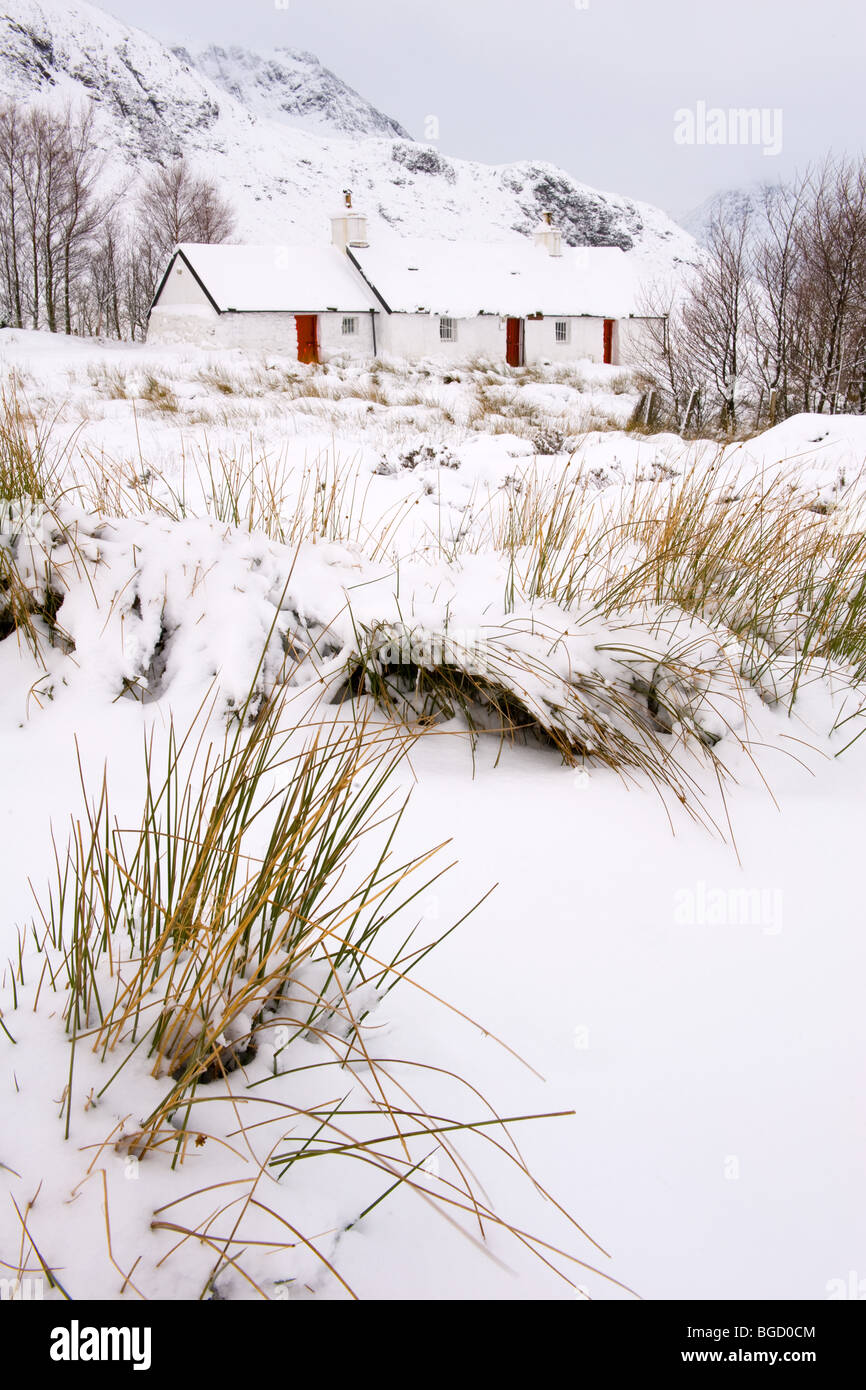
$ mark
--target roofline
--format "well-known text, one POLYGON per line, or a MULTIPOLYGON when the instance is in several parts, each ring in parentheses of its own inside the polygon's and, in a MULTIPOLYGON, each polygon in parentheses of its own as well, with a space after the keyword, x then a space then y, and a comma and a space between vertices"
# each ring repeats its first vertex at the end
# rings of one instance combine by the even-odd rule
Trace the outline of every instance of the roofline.
POLYGON ((351 309, 328 307, 324 308, 320 307, 316 308, 290 308, 244 309, 226 308, 221 314, 285 314, 297 316, 319 316, 330 313, 338 315, 353 316, 360 316, 377 311, 368 307, 351 309))
MULTIPOLYGON (((173 253, 148 310, 148 318, 157 304, 176 260, 180 258, 214 310, 220 316, 226 313, 267 313, 316 314, 327 312, 351 314, 373 312, 368 306, 363 309, 320 308, 314 309, 278 309, 240 310, 232 308, 221 309, 179 244, 173 253)), ((387 314, 402 314, 463 317, 530 317, 526 314, 518 315, 503 313, 502 309, 480 310, 473 316, 457 315, 453 311, 409 309, 393 310, 366 274, 349 247, 344 253, 387 314)), ((668 316, 621 314, 612 316, 604 313, 570 313, 559 310, 540 313, 542 318, 651 318, 668 316)), ((601 250, 622 250, 618 247, 588 249, 601 250)))
POLYGON ((378 290, 373 282, 368 278, 357 259, 353 255, 351 250, 348 246, 346 249, 346 255, 361 276, 364 281, 388 314, 393 312, 391 308, 378 290))
POLYGON ((642 316, 631 313, 611 313, 607 311, 576 312, 569 310, 550 311, 518 312, 502 310, 480 310, 472 314, 461 314, 454 310, 426 309, 397 309, 388 311, 392 316, 437 317, 448 317, 462 321, 473 320, 477 318, 498 319, 516 318, 531 321, 538 321, 558 319, 590 319, 623 321, 632 318, 656 318, 652 315, 642 316))
POLYGON ((172 268, 179 256, 215 311, 220 316, 223 312, 181 248, 178 245, 170 259, 168 265, 148 310, 148 318, 157 304, 172 268))

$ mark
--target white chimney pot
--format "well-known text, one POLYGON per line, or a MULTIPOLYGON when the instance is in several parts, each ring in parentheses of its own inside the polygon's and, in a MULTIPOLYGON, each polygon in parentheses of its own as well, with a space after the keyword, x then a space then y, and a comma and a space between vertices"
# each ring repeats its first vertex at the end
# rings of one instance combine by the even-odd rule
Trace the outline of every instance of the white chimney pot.
POLYGON ((562 246, 562 232, 553 225, 551 213, 545 213, 542 220, 536 227, 533 234, 534 243, 538 247, 547 251, 550 256, 561 257, 563 253, 562 246))
POLYGON ((350 191, 344 190, 345 207, 331 219, 332 231, 332 244, 342 250, 346 250, 350 247, 364 247, 369 246, 367 220, 365 215, 356 211, 352 205, 352 195, 350 191))

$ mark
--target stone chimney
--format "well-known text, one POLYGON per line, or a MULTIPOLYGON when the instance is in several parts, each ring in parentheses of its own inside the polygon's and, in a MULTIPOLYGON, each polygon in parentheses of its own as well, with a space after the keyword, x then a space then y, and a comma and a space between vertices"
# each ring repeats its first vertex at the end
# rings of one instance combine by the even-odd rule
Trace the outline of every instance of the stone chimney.
POLYGON ((352 204, 352 193, 348 190, 344 190, 345 205, 341 212, 331 218, 332 234, 332 244, 343 251, 355 247, 363 248, 369 245, 367 233, 367 220, 366 216, 354 210, 352 204))
POLYGON ((542 215, 542 220, 534 230, 533 237, 535 245, 547 251, 549 255, 556 257, 562 256, 562 232, 554 226, 551 212, 545 211, 542 215))

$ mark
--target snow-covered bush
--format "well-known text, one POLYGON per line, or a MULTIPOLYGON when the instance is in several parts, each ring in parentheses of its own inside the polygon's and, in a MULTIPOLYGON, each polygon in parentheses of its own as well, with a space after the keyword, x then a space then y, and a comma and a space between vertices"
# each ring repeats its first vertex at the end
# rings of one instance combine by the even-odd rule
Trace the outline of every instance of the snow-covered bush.
POLYGON ((383 454, 374 472, 381 476, 394 476, 402 470, 410 471, 443 468, 455 470, 460 468, 460 459, 443 443, 418 442, 410 447, 400 447, 383 454))
POLYGON ((545 456, 559 455, 565 451, 566 437, 563 431, 551 425, 537 427, 533 432, 530 437, 534 452, 538 455, 545 456))

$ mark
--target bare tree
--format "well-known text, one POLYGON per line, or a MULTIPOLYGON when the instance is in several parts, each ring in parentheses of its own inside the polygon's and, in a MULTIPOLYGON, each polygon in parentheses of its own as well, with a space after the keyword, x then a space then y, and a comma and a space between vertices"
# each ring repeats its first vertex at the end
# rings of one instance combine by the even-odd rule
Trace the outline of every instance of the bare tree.
POLYGON ((650 383, 653 390, 661 392, 666 404, 665 413, 673 427, 684 430, 695 418, 698 388, 692 361, 687 348, 682 319, 682 296, 670 282, 658 282, 646 286, 638 296, 638 312, 643 319, 641 335, 636 339, 634 364, 640 375, 650 383))
POLYGON ((147 317, 159 274, 176 241, 224 241, 234 230, 234 215, 211 180, 193 173, 183 159, 151 175, 132 204, 128 185, 109 190, 105 164, 94 135, 92 111, 11 102, 0 107, 0 321, 69 333, 79 331, 137 337, 146 333, 147 317))
POLYGON ((195 173, 183 158, 168 166, 154 171, 145 181, 136 201, 135 218, 137 233, 135 254, 127 272, 127 302, 131 333, 143 336, 146 331, 147 315, 157 287, 159 277, 172 250, 180 241, 212 244, 226 241, 234 233, 236 222, 231 206, 211 180, 195 173))
POLYGON ((762 190, 759 208, 762 230, 754 245, 751 260, 751 281, 748 302, 754 346, 754 370, 759 394, 766 399, 769 424, 787 416, 791 407, 791 392, 797 365, 802 355, 802 326, 798 321, 800 293, 804 272, 803 223, 808 204, 810 178, 808 173, 788 185, 767 186, 762 190))
POLYGON ((128 249, 125 261, 123 299, 130 336, 142 338, 146 336, 149 313, 161 272, 164 268, 163 259, 155 246, 139 238, 135 241, 128 235, 127 240, 128 249))
POLYGON ((95 147, 90 110, 82 112, 9 104, 0 113, 0 250, 5 316, 21 327, 27 319, 32 326, 72 332, 77 284, 87 279, 94 235, 108 204, 98 193, 103 163, 95 147))
POLYGON ((684 347, 695 375, 711 382, 719 402, 722 427, 727 431, 735 430, 741 381, 747 361, 750 209, 746 206, 732 209, 721 205, 711 220, 706 257, 689 284, 682 311, 684 347))
POLYGON ((92 292, 90 307, 91 323, 90 331, 98 335, 107 334, 120 338, 127 335, 127 322, 123 302, 123 291, 128 253, 125 230, 118 215, 112 212, 103 220, 95 246, 90 269, 92 292))
POLYGON ((226 241, 234 232, 235 218, 229 203, 221 196, 213 182, 193 172, 184 159, 179 159, 169 166, 157 170, 146 179, 137 201, 137 217, 142 237, 151 243, 164 259, 179 241, 217 243, 226 241))
POLYGON ((810 225, 804 229, 808 312, 811 320, 811 339, 815 349, 814 409, 834 413, 844 406, 848 393, 854 343, 859 336, 866 249, 866 168, 861 160, 858 166, 850 162, 825 164, 815 179, 810 225))
POLYGON ((717 401, 719 425, 728 432, 739 426, 745 408, 753 409, 756 424, 773 423, 795 411, 866 411, 866 161, 827 161, 819 169, 795 178, 790 185, 764 188, 756 206, 721 203, 714 213, 701 269, 688 281, 681 300, 670 300, 666 339, 655 345, 650 373, 658 388, 670 394, 677 419, 688 382, 706 383, 717 401))
POLYGON ((104 181, 104 159, 97 154, 94 142, 92 108, 87 108, 86 112, 77 116, 67 115, 65 130, 62 205, 60 220, 60 247, 64 329, 67 334, 72 332, 75 291, 89 280, 91 264, 99 230, 112 215, 119 193, 107 195, 99 191, 104 181))
POLYGON ((2 300, 0 304, 0 317, 18 327, 23 327, 23 278, 25 270, 22 251, 23 208, 22 204, 23 194, 20 181, 21 149, 24 139, 20 109, 14 102, 0 106, 0 265, 2 269, 2 300))

